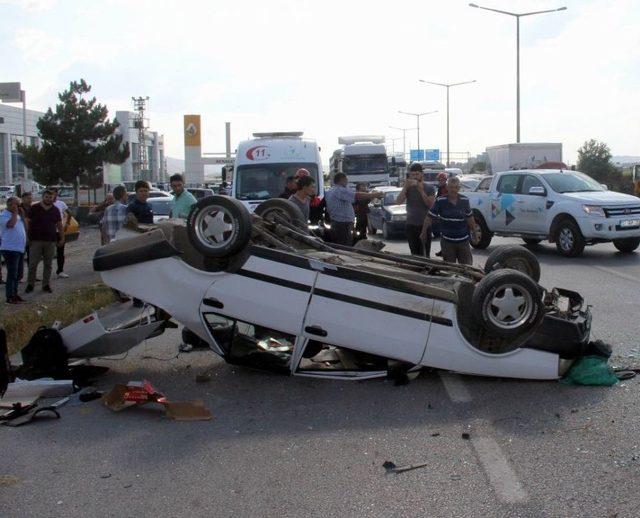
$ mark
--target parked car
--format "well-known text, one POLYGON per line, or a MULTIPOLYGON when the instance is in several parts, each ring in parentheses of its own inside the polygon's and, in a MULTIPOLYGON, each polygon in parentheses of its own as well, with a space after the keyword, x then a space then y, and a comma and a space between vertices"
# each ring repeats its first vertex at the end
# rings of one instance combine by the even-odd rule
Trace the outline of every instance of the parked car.
POLYGON ((460 191, 471 191, 476 190, 481 181, 487 178, 487 175, 468 174, 466 175, 459 176, 460 182, 460 191))
POLYGON ((0 198, 4 198, 5 199, 10 197, 14 195, 15 191, 15 187, 11 185, 7 185, 3 186, 0 186, 0 198))
POLYGON ((396 198, 402 189, 395 187, 379 187, 375 190, 383 191, 384 195, 381 199, 374 200, 369 204, 370 210, 368 217, 368 233, 374 235, 381 229, 384 239, 389 239, 392 235, 405 234, 406 221, 407 215, 406 208, 406 204, 396 204, 396 198))
POLYGON ((545 239, 555 243, 559 253, 568 257, 579 256, 587 245, 612 241, 615 247, 622 252, 632 252, 640 246, 640 199, 634 196, 610 191, 587 175, 576 171, 533 169, 501 172, 494 175, 488 191, 481 193, 479 188, 474 192, 467 192, 479 232, 472 237, 471 244, 477 248, 489 247, 493 235, 521 237, 528 245, 538 244, 545 239))
POLYGON ((192 194, 193 194, 196 199, 199 200, 208 196, 212 196, 215 194, 213 190, 209 188, 187 188, 187 192, 188 191, 192 194))
POLYGON ((152 208, 154 216, 153 215, 154 223, 158 223, 161 221, 166 220, 170 218, 170 214, 173 203, 172 197, 149 197, 148 202, 152 208))
MULTIPOLYGON (((162 198, 173 199, 172 195, 164 191, 156 190, 149 190, 149 200, 156 198, 162 198)), ((136 193, 134 192, 128 192, 128 196, 127 203, 131 203, 135 199, 136 193)))
MULTIPOLYGON (((179 220, 162 221, 155 229, 137 235, 126 228, 117 240, 97 249, 92 264, 107 285, 145 301, 156 318, 174 318, 209 344, 227 362, 285 374, 334 379, 359 379, 383 377, 398 366, 407 370, 424 366, 480 375, 532 379, 556 379, 568 370, 574 359, 586 354, 592 316, 578 293, 562 289, 544 290, 537 282, 541 271, 534 255, 522 246, 499 247, 488 259, 485 269, 411 256, 327 244, 309 234, 299 209, 287 200, 271 199, 256 207, 254 216, 239 200, 221 195, 200 200, 186 222, 179 220)), ((146 338, 148 332, 158 333, 156 324, 126 338, 129 347, 146 338)), ((104 331, 102 341, 123 348, 115 331, 104 331)))

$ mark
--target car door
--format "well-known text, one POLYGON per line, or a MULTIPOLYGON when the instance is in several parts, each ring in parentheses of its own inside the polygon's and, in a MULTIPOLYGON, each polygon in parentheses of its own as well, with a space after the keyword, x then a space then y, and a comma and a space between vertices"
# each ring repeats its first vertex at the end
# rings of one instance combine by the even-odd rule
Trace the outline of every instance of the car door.
POLYGON ((515 225, 513 225, 516 218, 516 197, 518 193, 518 186, 523 175, 515 174, 503 174, 498 180, 496 187, 496 192, 492 193, 491 200, 491 222, 490 226, 491 230, 499 232, 512 230, 515 225))
POLYGON ((426 346, 435 301, 422 294, 417 287, 390 277, 324 263, 322 270, 318 274, 307 313, 304 321, 303 336, 312 339, 321 338, 326 343, 416 364, 420 362, 426 346))
POLYGON ((518 230, 533 233, 545 233, 546 203, 546 195, 547 191, 543 183, 536 175, 530 174, 525 174, 519 188, 519 192, 516 198, 516 217, 518 221, 518 230), (534 193, 532 195, 532 188, 534 193))

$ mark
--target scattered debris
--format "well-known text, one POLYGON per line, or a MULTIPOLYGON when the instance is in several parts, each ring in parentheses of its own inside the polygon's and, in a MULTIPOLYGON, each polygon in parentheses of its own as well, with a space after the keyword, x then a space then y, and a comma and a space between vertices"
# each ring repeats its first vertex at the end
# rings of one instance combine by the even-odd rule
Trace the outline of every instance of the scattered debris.
POLYGON ((204 374, 200 374, 196 375, 195 380, 198 383, 205 383, 211 381, 211 375, 210 373, 206 373, 204 374))
POLYGON ((111 478, 112 474, 111 473, 107 473, 109 474, 100 475, 101 480, 102 479, 106 479, 111 478))
POLYGON ((92 388, 90 390, 86 390, 80 393, 78 397, 80 401, 84 403, 92 401, 101 398, 105 393, 92 388))
POLYGON ((462 476, 457 474, 453 474, 451 475, 450 476, 450 480, 457 481, 462 479, 462 476))
POLYGON ((470 440, 470 434, 466 432, 465 432, 461 434, 462 439, 466 440, 470 440))
POLYGON ((13 399, 47 397, 61 397, 73 394, 74 389, 72 380, 55 380, 52 378, 39 378, 41 379, 30 380, 16 379, 16 381, 8 384, 8 387, 4 397, 6 399, 13 399))
POLYGON ((397 474, 416 469, 426 467, 429 463, 424 463, 402 466, 398 467, 396 464, 390 461, 386 461, 382 464, 388 474, 391 473, 397 474))
POLYGON ((21 482, 21 479, 19 477, 10 475, 0 475, 0 487, 4 487, 11 486, 15 485, 21 482))
POLYGON ((116 384, 111 391, 103 396, 103 401, 106 406, 112 410, 117 412, 129 407, 136 406, 152 403, 160 404, 164 407, 165 415, 175 420, 208 420, 212 418, 212 414, 204 405, 202 401, 171 402, 161 393, 154 388, 149 381, 134 381, 130 382, 126 385, 116 384))

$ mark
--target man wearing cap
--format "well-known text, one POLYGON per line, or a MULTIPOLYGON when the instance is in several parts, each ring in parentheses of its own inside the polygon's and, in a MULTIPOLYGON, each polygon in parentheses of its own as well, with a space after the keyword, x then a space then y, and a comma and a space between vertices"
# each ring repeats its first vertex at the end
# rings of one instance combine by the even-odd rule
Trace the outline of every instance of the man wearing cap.
POLYGON ((353 246, 353 229, 355 217, 355 212, 353 206, 356 200, 367 199, 382 198, 383 193, 378 191, 373 191, 369 193, 363 192, 356 192, 356 190, 348 187, 348 179, 345 173, 337 173, 334 177, 334 186, 326 191, 325 197, 326 208, 331 220, 331 229, 332 241, 338 244, 349 246, 353 246))
POLYGON ((409 177, 406 181, 401 192, 397 195, 396 204, 402 204, 406 202, 407 219, 406 224, 406 234, 411 254, 427 257, 430 257, 431 244, 431 229, 428 229, 424 238, 420 238, 424 222, 428 212, 435 202, 435 191, 434 187, 423 182, 423 169, 420 163, 416 162, 410 165, 409 173, 409 177))

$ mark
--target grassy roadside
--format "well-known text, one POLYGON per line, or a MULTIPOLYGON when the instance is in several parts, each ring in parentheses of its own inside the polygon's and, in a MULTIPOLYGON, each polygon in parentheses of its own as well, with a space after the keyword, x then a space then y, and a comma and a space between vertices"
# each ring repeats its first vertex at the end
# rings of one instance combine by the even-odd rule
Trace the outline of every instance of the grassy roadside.
POLYGON ((98 309, 103 307, 115 301, 115 297, 111 289, 102 284, 98 283, 67 292, 52 300, 42 303, 31 304, 7 315, 0 315, 0 326, 5 329, 8 343, 9 354, 14 354, 27 344, 34 332, 41 326, 51 326, 55 320, 61 321, 63 325, 68 325, 98 309))

